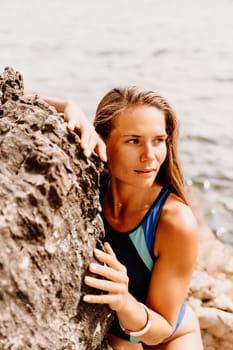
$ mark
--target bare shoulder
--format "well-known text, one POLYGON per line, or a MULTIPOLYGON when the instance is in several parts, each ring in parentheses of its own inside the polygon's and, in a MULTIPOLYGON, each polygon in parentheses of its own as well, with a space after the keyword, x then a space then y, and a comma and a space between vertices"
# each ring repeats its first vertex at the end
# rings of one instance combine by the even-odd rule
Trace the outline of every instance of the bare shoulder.
POLYGON ((161 221, 166 227, 175 232, 178 231, 183 233, 191 231, 196 231, 198 227, 196 219, 190 206, 184 203, 179 197, 172 193, 171 193, 168 198, 166 202, 162 211, 161 217, 161 221))
POLYGON ((160 218, 156 236, 155 249, 157 253, 161 248, 164 249, 164 247, 172 247, 176 249, 176 251, 181 251, 191 246, 193 247, 197 246, 198 238, 198 226, 197 221, 193 213, 191 208, 186 204, 176 195, 171 193, 165 203, 160 218))

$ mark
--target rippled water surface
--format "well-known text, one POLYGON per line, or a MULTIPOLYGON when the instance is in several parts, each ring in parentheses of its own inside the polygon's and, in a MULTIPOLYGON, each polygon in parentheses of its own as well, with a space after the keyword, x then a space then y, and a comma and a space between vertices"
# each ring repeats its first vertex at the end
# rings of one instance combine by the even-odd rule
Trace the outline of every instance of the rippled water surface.
POLYGON ((204 213, 210 227, 228 244, 233 244, 232 216, 233 212, 233 75, 233 0, 227 0, 162 0, 120 0, 116 1, 106 0, 48 0, 35 1, 31 0, 10 0, 1 2, 0 19, 0 70, 9 65, 23 73, 26 89, 47 95, 75 99, 92 119, 98 101, 109 88, 118 85, 136 84, 156 89, 166 96, 175 108, 181 122, 181 139, 180 148, 182 161, 187 182, 195 185, 201 196, 204 213))

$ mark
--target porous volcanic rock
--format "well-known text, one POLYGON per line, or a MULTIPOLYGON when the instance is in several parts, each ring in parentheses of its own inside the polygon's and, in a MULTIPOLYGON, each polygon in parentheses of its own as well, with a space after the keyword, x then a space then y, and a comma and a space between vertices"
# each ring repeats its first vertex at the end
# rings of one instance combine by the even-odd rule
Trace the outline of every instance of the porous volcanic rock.
POLYGON ((93 256, 93 248, 100 243, 103 236, 103 229, 99 214, 99 201, 98 196, 99 176, 102 166, 97 156, 93 156, 89 159, 85 158, 79 145, 78 134, 67 132, 63 116, 56 113, 55 109, 43 102, 39 97, 27 98, 23 96, 23 81, 21 75, 10 68, 6 68, 0 78, 0 256, 0 349, 25 350, 29 349, 74 350, 102 350, 106 348, 104 337, 107 332, 112 314, 107 306, 91 306, 82 302, 82 294, 87 290, 83 283, 83 277, 93 256))

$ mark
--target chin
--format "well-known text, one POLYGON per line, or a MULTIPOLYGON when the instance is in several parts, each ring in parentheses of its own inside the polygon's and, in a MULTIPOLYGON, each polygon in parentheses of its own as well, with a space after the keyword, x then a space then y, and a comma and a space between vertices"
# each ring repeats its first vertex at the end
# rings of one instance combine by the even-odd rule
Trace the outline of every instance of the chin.
POLYGON ((146 180, 137 181, 137 184, 135 181, 135 187, 144 189, 149 188, 153 186, 155 182, 155 179, 149 180, 150 179, 146 180))

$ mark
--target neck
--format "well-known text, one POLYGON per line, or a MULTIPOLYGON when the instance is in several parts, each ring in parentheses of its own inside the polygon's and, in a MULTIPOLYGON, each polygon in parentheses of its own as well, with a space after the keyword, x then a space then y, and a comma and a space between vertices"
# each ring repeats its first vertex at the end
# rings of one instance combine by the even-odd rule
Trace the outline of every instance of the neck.
POLYGON ((161 186, 155 183, 152 187, 148 188, 142 188, 134 187, 130 185, 121 183, 117 180, 113 180, 111 179, 108 186, 107 195, 107 205, 111 212, 113 217, 117 218, 121 216, 122 214, 126 212, 147 211, 151 206, 158 194, 161 188, 161 186))

